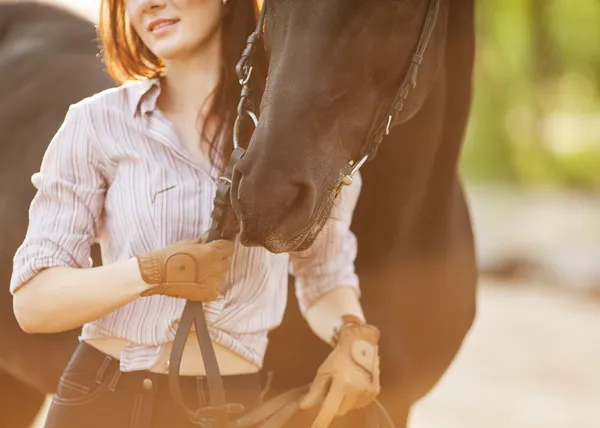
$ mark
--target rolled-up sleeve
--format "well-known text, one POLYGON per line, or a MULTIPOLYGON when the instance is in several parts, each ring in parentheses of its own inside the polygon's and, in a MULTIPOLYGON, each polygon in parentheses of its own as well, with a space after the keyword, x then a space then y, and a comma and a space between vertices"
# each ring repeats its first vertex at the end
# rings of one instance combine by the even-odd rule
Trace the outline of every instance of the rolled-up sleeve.
POLYGON ((16 252, 13 261, 13 270, 10 283, 10 290, 13 294, 24 284, 45 268, 60 266, 84 268, 90 267, 90 250, 97 232, 103 209, 106 185, 90 130, 89 112, 85 104, 79 103, 69 107, 63 123, 49 144, 42 160, 40 171, 32 180, 38 189, 30 205, 28 228, 23 242, 16 252))
POLYGON ((354 182, 351 186, 343 188, 332 209, 330 216, 315 243, 306 251, 290 253, 290 272, 295 278, 296 294, 302 315, 322 296, 339 287, 352 287, 360 297, 359 279, 355 272, 355 261, 357 253, 357 240, 350 228, 353 214, 362 186, 362 181, 359 173, 356 173, 354 182))

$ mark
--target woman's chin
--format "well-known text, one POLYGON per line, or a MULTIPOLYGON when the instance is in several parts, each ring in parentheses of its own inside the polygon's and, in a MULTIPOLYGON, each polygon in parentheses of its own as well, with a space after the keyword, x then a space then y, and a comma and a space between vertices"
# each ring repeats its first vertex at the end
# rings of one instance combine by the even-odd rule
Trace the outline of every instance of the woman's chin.
POLYGON ((184 56, 182 50, 176 43, 169 43, 165 40, 161 40, 160 42, 154 44, 151 50, 154 55, 158 58, 165 62, 170 62, 175 61, 178 59, 185 58, 185 54, 184 56))

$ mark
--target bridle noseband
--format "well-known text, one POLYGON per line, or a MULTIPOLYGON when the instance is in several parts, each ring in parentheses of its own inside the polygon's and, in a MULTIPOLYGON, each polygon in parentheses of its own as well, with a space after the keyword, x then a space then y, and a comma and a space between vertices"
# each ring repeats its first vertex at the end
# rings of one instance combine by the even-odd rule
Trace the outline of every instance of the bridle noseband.
MULTIPOLYGON (((177 329, 169 362, 169 387, 175 401, 180 404, 192 422, 204 428, 248 428, 259 423, 261 427, 280 427, 298 410, 296 401, 305 390, 301 387, 278 396, 233 423, 228 414, 243 411, 243 406, 226 401, 224 386, 206 323, 202 302, 187 301, 177 329), (184 347, 193 323, 204 364, 209 391, 211 405, 205 408, 194 410, 188 408, 184 401, 179 382, 179 373, 184 347)), ((223 236, 224 223, 230 206, 230 191, 234 169, 245 153, 245 149, 240 145, 239 137, 241 122, 248 116, 256 127, 259 123, 252 105, 251 94, 252 58, 257 44, 261 38, 267 9, 267 0, 264 0, 255 31, 248 37, 246 46, 236 67, 236 73, 241 86, 241 93, 233 129, 233 151, 223 175, 219 177, 217 190, 211 215, 212 221, 207 242, 228 238, 223 236)), ((406 75, 383 121, 374 130, 361 149, 358 161, 350 160, 342 172, 342 178, 334 190, 338 193, 345 186, 351 185, 355 174, 368 160, 372 160, 375 156, 384 136, 388 135, 396 122, 412 89, 416 88, 418 71, 437 21, 441 0, 431 0, 418 45, 413 55, 406 75)), ((376 401, 369 411, 377 426, 394 426, 380 404, 376 401)))

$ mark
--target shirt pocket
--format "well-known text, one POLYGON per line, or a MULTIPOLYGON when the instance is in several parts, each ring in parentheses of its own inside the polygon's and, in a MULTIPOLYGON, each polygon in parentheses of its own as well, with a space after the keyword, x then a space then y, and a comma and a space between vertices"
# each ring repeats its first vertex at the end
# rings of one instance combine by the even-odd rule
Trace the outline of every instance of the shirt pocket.
POLYGON ((209 226, 210 213, 211 205, 207 207, 205 199, 206 191, 200 177, 182 177, 169 170, 158 170, 153 181, 151 191, 151 212, 159 248, 162 248, 176 242, 187 239, 194 239, 205 234, 209 226))

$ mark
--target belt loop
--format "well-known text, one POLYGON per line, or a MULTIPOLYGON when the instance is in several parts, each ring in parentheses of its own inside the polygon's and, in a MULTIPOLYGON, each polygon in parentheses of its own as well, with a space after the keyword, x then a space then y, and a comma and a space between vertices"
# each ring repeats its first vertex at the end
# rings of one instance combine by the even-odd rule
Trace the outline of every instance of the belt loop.
POLYGON ((260 393, 260 396, 261 402, 265 400, 265 398, 270 390, 271 388, 272 383, 274 374, 274 372, 270 371, 266 373, 266 377, 265 384, 260 393))
POLYGON ((121 375, 121 372, 119 367, 117 367, 117 369, 113 375, 113 376, 109 384, 109 389, 111 392, 115 392, 116 387, 118 383, 119 379, 121 375))
POLYGON ((112 359, 109 355, 105 356, 104 360, 102 364, 98 370, 96 376, 96 381, 99 385, 101 383, 107 368, 112 360, 112 359))
POLYGON ((200 376, 196 376, 195 378, 196 382, 196 386, 199 403, 200 407, 204 407, 206 404, 205 400, 204 387, 204 378, 200 376))

